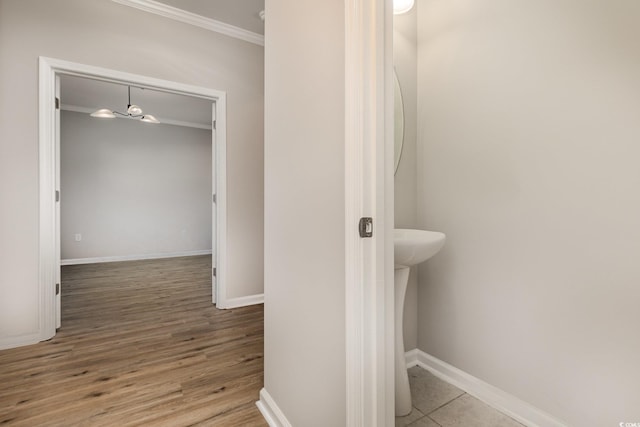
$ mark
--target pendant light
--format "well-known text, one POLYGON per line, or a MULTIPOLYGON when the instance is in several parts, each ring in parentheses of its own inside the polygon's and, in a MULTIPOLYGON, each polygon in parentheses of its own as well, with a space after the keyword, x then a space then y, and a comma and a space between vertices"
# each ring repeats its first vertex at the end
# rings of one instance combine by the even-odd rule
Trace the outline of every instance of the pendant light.
POLYGON ((113 111, 108 109, 100 109, 90 114, 91 117, 102 118, 115 118, 117 115, 129 118, 134 118, 147 123, 152 123, 156 124, 161 122, 152 115, 148 114, 143 114, 142 108, 137 105, 131 104, 131 95, 130 86, 128 86, 128 98, 127 113, 122 113, 117 111, 113 111))

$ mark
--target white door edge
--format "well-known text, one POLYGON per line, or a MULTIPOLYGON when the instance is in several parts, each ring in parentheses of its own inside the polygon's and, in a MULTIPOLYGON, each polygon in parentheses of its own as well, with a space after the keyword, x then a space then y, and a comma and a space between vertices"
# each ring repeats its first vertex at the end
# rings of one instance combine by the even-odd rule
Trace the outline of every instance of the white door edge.
POLYGON ((212 274, 211 278, 212 282, 212 303, 216 305, 217 297, 217 253, 218 255, 216 234, 217 228, 217 217, 216 213, 217 205, 216 170, 217 169, 216 154, 216 102, 212 102, 212 122, 211 132, 212 154, 211 164, 212 166, 212 201, 212 228, 211 232, 212 236, 212 274))
POLYGON ((345 0, 346 33, 345 42, 345 206, 346 326, 346 363, 347 427, 382 427, 394 424, 394 380, 393 325, 394 321, 393 262, 393 151, 392 23, 391 3, 385 0, 345 0), (358 231, 358 222, 361 217, 373 217, 373 238, 360 238, 358 231))
POLYGON ((216 212, 215 240, 214 244, 216 257, 215 264, 216 269, 215 288, 215 302, 217 308, 227 308, 228 304, 227 273, 227 185, 226 128, 227 121, 226 116, 226 94, 223 93, 215 102, 215 115, 216 127, 214 131, 215 139, 215 176, 216 212))
POLYGON ((55 202, 55 272, 56 276, 55 281, 55 307, 56 329, 61 327, 61 299, 62 295, 61 268, 61 252, 60 241, 61 243, 60 228, 61 223, 60 216, 61 195, 60 190, 60 117, 61 113, 60 96, 60 79, 58 75, 55 76, 55 89, 56 105, 54 127, 55 125, 55 149, 54 153, 55 159, 55 187, 56 191, 55 202))

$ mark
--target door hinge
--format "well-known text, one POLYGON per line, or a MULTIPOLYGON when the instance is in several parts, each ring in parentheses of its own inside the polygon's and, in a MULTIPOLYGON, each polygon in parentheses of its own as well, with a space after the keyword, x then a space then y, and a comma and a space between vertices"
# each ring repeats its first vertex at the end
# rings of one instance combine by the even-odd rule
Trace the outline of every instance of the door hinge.
POLYGON ((217 120, 213 120, 212 122, 212 126, 213 130, 216 130, 217 128, 217 120))
POLYGON ((214 267, 212 269, 212 276, 215 277, 216 277, 217 273, 217 269, 218 268, 214 267))
POLYGON ((55 100, 55 109, 58 110, 60 109, 60 99, 56 97, 55 100))
POLYGON ((58 202, 60 201, 60 192, 61 191, 57 190, 55 192, 55 201, 58 202))
POLYGON ((55 290, 55 295, 59 295, 60 291, 60 284, 58 283, 56 283, 55 290))
POLYGON ((373 233, 373 221, 371 217, 362 217, 359 222, 359 233, 360 237, 364 238, 367 237, 372 237, 373 233))
POLYGON ((214 195, 213 193, 212 198, 213 203, 216 203, 217 202, 217 198, 215 193, 214 195))

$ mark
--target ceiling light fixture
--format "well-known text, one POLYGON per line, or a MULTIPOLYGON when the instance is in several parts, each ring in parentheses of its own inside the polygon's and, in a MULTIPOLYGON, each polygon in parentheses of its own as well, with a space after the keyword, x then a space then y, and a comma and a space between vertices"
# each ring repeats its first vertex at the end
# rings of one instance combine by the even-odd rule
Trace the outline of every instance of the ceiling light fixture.
POLYGON ((131 87, 128 85, 128 98, 127 113, 122 113, 117 111, 113 111, 108 109, 100 109, 90 114, 91 117, 102 118, 113 118, 117 117, 117 115, 129 118, 134 118, 147 123, 152 123, 156 124, 161 122, 152 115, 148 114, 143 114, 142 108, 136 105, 131 104, 131 95, 130 91, 131 87))
POLYGON ((415 0, 393 0, 393 13, 397 15, 398 14, 402 14, 408 12, 413 8, 415 0))

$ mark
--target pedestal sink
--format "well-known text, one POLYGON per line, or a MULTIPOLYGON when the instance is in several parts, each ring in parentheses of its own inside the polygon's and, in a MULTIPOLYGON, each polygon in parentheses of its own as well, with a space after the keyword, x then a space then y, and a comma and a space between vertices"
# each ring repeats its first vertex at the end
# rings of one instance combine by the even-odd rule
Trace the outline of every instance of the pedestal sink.
POLYGON ((395 272, 394 276, 395 296, 395 406, 396 416, 403 416, 409 414, 412 406, 408 375, 406 367, 403 333, 403 318, 404 304, 410 268, 427 260, 433 256, 441 249, 445 242, 445 234, 431 231, 407 229, 394 229, 394 256, 395 272))

